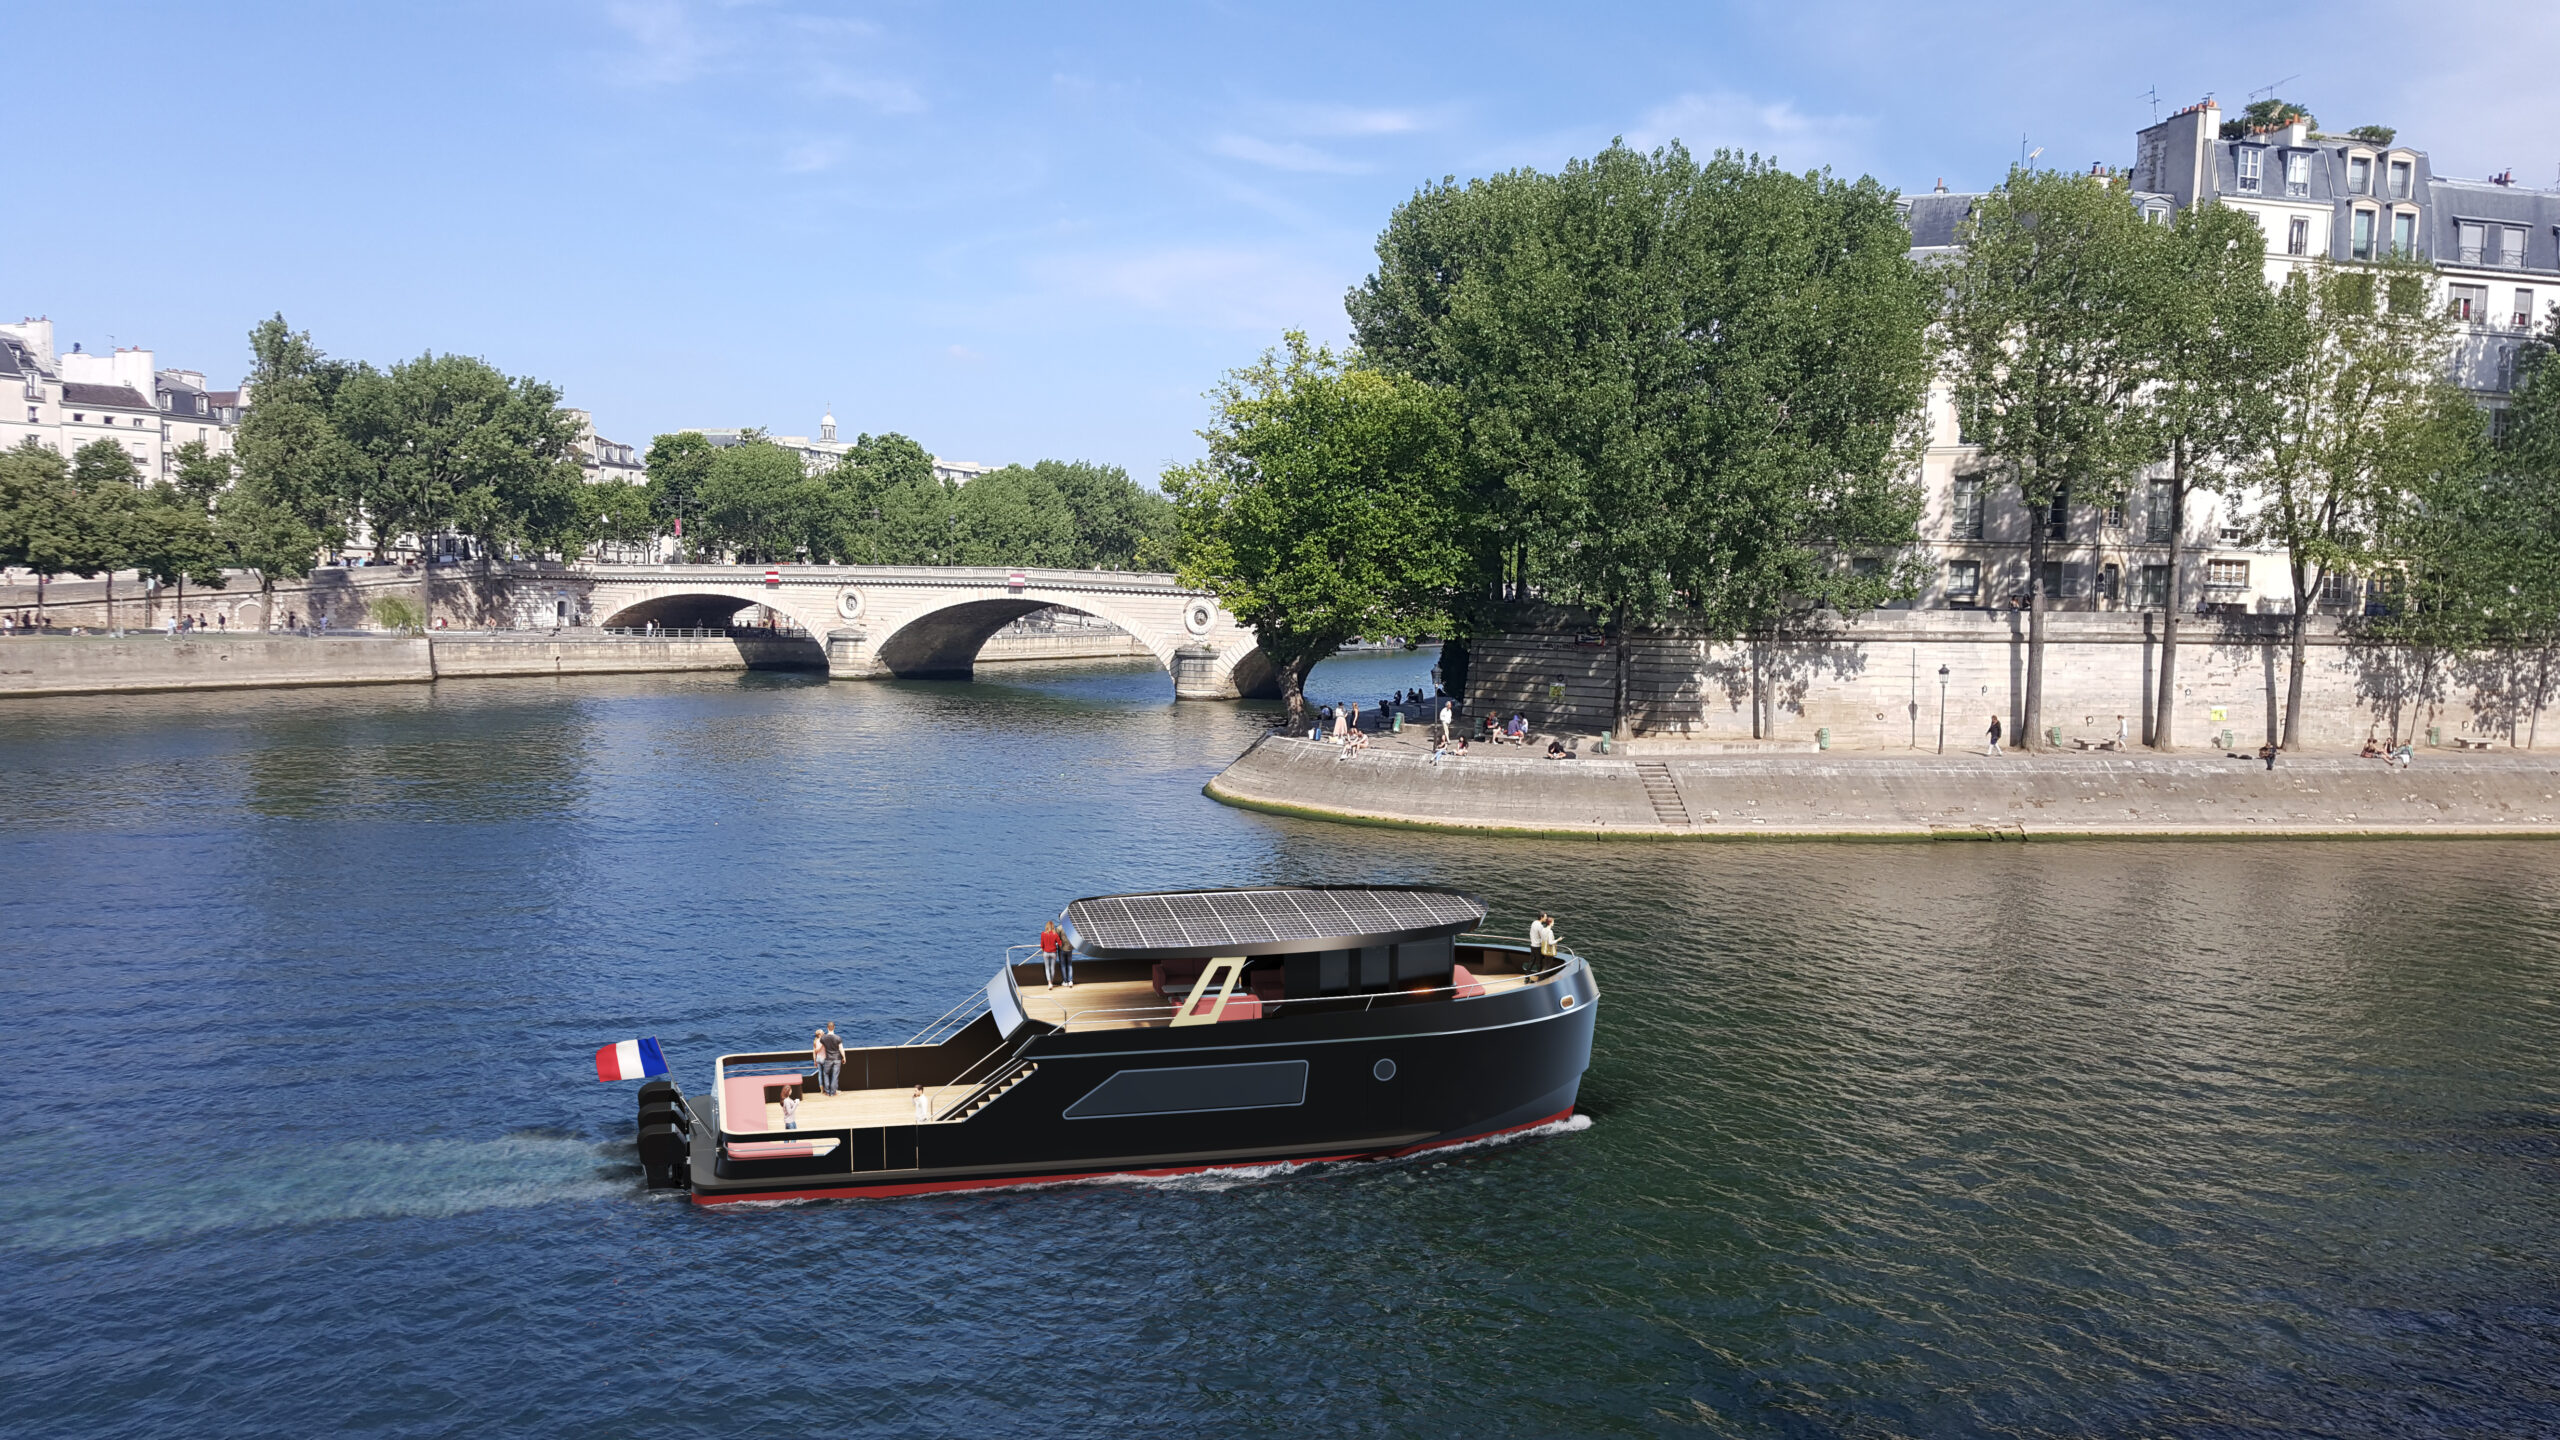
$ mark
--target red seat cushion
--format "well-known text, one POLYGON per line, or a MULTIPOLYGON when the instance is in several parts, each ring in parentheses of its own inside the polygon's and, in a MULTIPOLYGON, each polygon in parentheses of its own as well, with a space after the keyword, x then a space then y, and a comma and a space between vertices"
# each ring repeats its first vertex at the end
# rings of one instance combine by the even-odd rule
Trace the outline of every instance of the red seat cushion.
POLYGON ((1452 977, 1455 998, 1471 998, 1483 995, 1485 990, 1481 982, 1463 965, 1453 966, 1452 977))

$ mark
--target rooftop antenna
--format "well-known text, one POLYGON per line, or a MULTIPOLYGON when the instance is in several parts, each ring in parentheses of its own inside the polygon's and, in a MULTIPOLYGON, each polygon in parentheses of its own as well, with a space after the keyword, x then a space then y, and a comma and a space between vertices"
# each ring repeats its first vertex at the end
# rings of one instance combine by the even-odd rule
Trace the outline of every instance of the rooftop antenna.
POLYGON ((2159 120, 2158 112, 2160 104, 2160 99, 2155 85, 2145 91, 2138 94, 2135 98, 2145 98, 2149 100, 2152 111, 2152 122, 2155 126, 2159 120))
POLYGON ((2253 101, 2262 97, 2269 99, 2275 98, 2275 92, 2284 85, 2302 77, 2297 73, 2249 92, 2249 98, 2253 101))

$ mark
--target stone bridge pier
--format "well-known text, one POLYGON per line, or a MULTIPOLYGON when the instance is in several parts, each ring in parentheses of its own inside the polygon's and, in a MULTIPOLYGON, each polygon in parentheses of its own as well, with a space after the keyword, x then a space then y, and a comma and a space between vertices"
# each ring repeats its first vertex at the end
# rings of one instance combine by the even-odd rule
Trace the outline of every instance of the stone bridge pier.
POLYGON ((588 565, 578 567, 594 623, 607 626, 719 625, 747 605, 765 605, 794 621, 822 646, 832 678, 971 678, 976 655, 989 638, 1025 614, 1051 605, 1095 616, 1134 637, 1172 675, 1178 699, 1211 699, 1276 696, 1277 676, 1246 628, 1205 592, 1187 589, 1167 575, 1078 570, 843 566, 588 565))

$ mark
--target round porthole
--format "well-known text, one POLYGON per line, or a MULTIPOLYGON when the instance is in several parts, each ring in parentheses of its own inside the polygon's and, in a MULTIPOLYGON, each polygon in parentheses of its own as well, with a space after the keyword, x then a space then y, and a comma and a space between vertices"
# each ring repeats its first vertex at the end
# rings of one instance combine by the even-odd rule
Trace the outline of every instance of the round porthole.
POLYGON ((1568 1010, 1574 1007, 1576 998, 1572 993, 1565 993, 1560 998, 1560 1007, 1568 1010))
POLYGON ((1195 598, 1185 606, 1184 623, 1187 631, 1196 636, 1206 634, 1215 624, 1217 613, 1216 607, 1207 599, 1195 598))
POLYGON ((1373 1077, 1382 1082, 1391 1080, 1397 1072, 1396 1064, 1392 1059, 1382 1058, 1375 1062, 1372 1068, 1373 1077))
POLYGON ((854 619, 859 617, 862 603, 860 592, 850 587, 840 593, 837 604, 840 615, 846 619, 854 619))

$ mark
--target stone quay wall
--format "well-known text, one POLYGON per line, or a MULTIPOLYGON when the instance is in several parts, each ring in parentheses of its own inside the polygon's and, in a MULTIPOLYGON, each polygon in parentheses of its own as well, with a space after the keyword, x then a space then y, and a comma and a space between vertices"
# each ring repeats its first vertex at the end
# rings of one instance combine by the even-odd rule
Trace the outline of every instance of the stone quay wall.
POLYGON ((1626 838, 2023 840, 2037 838, 2560 836, 2560 757, 2544 752, 2451 753, 2427 750, 2407 769, 2344 755, 2280 760, 2275 768, 2214 755, 2097 754, 1987 755, 1778 754, 1665 758, 1584 751, 1578 760, 1558 761, 1480 747, 1464 758, 1433 760, 1427 748, 1384 740, 1357 754, 1301 737, 1273 735, 1260 740, 1204 787, 1210 797, 1240 807, 1303 817, 1494 833, 1626 838))
MULTIPOLYGON (((1633 633, 1628 640, 1629 709, 1643 748, 1661 750, 1751 741, 1754 680, 1765 690, 1769 718, 1758 739, 1809 749, 1824 729, 1833 750, 1936 750, 1942 696, 1947 748, 1978 748, 1994 714, 2013 738, 2020 724, 2027 661, 2026 616, 2020 612, 1884 611, 1759 644, 1716 643, 1670 629, 1633 633)), ((2368 735, 2425 742, 2428 732, 2507 745, 2537 740, 2533 658, 2431 654, 2365 642, 2332 619, 2314 617, 2308 637, 2303 746, 2356 748, 2368 735)), ((1617 655, 1595 626, 1549 610, 1468 642, 1467 703, 1475 713, 1524 713, 1548 732, 1596 734, 1608 729, 1617 655)), ((2181 627, 2172 739, 2181 748, 2255 748, 2279 735, 2289 656, 2284 616, 2187 620, 2181 627)), ((2063 613, 2047 615, 2044 720, 2069 743, 2111 741, 2122 715, 2132 744, 2146 744, 2159 658, 2159 616, 2139 613, 2063 613)))
POLYGON ((265 635, 194 632, 172 640, 158 634, 107 636, 24 636, 0 642, 0 698, 140 692, 427 682, 440 679, 717 671, 775 668, 824 669, 824 655, 817 643, 802 637, 704 637, 700 638, 441 634, 426 637, 265 635))

